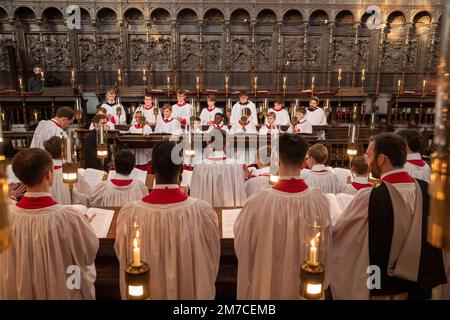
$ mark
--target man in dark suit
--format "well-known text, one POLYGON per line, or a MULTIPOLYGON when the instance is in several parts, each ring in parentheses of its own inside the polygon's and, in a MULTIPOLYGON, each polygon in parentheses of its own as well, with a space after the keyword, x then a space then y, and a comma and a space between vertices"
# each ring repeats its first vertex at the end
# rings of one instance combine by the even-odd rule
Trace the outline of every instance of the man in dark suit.
POLYGON ((98 114, 94 116, 93 121, 94 128, 86 137, 84 143, 84 154, 85 168, 92 168, 100 170, 108 171, 111 164, 111 153, 109 149, 108 153, 108 158, 105 159, 103 166, 101 160, 97 156, 97 131, 100 126, 103 126, 105 129, 108 120, 107 116, 103 114, 98 114))
POLYGON ((27 91, 32 92, 41 92, 43 91, 43 87, 44 81, 43 71, 40 65, 35 65, 33 69, 33 71, 34 75, 28 79, 27 86, 27 91))

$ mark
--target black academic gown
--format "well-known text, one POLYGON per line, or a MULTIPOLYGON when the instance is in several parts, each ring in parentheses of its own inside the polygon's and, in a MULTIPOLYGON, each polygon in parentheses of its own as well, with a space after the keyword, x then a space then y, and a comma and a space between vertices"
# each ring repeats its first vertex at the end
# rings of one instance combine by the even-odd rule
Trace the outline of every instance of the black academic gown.
POLYGON ((107 171, 111 163, 111 154, 109 150, 109 155, 107 159, 105 159, 103 167, 101 160, 97 156, 96 151, 97 153, 97 135, 96 130, 92 130, 86 137, 84 143, 84 156, 85 168, 92 168, 107 171))
POLYGON ((43 89, 43 85, 40 74, 36 75, 35 75, 29 78, 27 84, 27 91, 32 92, 41 92, 43 89))

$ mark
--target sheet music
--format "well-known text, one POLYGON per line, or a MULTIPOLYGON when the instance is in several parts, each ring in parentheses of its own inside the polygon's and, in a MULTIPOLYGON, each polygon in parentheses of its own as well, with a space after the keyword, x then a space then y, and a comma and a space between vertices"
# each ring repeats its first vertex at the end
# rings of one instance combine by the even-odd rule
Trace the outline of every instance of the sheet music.
POLYGON ((236 220, 241 210, 241 208, 237 209, 226 209, 222 210, 222 238, 229 238, 234 239, 234 233, 233 228, 236 220))
POLYGON ((109 210, 97 208, 90 208, 86 211, 88 216, 93 218, 90 224, 98 238, 107 238, 108 233, 114 216, 114 210, 109 210))
POLYGON ((84 177, 83 177, 86 183, 90 186, 92 190, 99 184, 102 182, 104 174, 104 171, 99 170, 91 168, 89 168, 85 170, 84 177))
MULTIPOLYGON (((130 174, 130 177, 133 179, 138 180, 144 183, 144 184, 146 183, 147 175, 147 171, 142 170, 135 168, 134 168, 130 174)), ((110 170, 107 179, 108 181, 114 178, 116 174, 116 171, 114 170, 110 170)))

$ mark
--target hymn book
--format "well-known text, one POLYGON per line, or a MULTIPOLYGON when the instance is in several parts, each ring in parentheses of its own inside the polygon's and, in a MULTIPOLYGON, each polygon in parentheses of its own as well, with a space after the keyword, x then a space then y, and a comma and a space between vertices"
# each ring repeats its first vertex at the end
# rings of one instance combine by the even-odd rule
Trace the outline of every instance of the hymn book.
POLYGON ((222 212, 222 238, 234 239, 234 225, 237 218, 241 210, 241 208, 237 208, 239 209, 223 209, 222 212))
POLYGON ((107 238, 108 233, 114 216, 114 210, 109 210, 97 208, 88 208, 83 205, 71 205, 80 211, 89 218, 91 227, 93 228, 94 232, 98 238, 107 238))

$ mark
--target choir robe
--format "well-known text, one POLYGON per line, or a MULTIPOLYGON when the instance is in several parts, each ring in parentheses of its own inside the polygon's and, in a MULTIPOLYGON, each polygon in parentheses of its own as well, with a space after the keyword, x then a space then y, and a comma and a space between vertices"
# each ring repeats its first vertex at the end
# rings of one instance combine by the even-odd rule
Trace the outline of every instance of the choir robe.
POLYGON ((351 194, 355 194, 360 190, 366 188, 372 188, 373 186, 372 184, 368 182, 368 178, 366 177, 355 177, 352 183, 343 185, 342 184, 339 188, 339 192, 342 193, 351 194))
POLYGON ((420 153, 410 153, 412 154, 407 154, 407 160, 404 166, 404 168, 408 173, 410 175, 414 178, 430 182, 430 178, 431 172, 430 166, 424 161, 423 161, 421 156, 420 153))
POLYGON ((179 117, 181 118, 181 124, 185 124, 189 121, 190 115, 195 114, 195 110, 194 107, 190 104, 186 102, 180 103, 182 104, 177 103, 173 105, 172 106, 172 115, 175 119, 179 117))
POLYGON ((321 164, 317 164, 312 167, 310 171, 305 177, 305 181, 309 186, 314 187, 320 189, 326 193, 333 193, 335 194, 339 192, 339 183, 337 178, 335 174, 328 168, 321 164))
MULTIPOLYGON (((300 267, 306 256, 304 240, 306 217, 314 215, 320 225, 330 225, 330 218, 328 201, 322 191, 307 186, 303 180, 299 179, 281 180, 273 187, 264 189, 249 198, 239 215, 234 226, 234 246, 238 261, 237 292, 237 299, 299 299, 299 277, 300 267)), ((330 227, 323 236, 329 241, 330 227)))
POLYGON ((424 259, 425 264, 431 264, 434 270, 426 275, 434 274, 438 277, 442 278, 439 264, 442 264, 442 251, 440 262, 430 255, 430 250, 437 250, 438 256, 440 250, 431 248, 426 242, 426 225, 427 217, 423 217, 422 209, 427 207, 428 203, 423 203, 423 193, 419 184, 403 170, 393 170, 381 176, 382 184, 376 188, 364 188, 358 192, 348 206, 336 220, 332 236, 333 240, 330 257, 330 264, 334 267, 329 269, 330 283, 333 299, 407 299, 407 292, 395 292, 396 288, 382 283, 388 278, 383 275, 383 269, 387 268, 387 274, 397 282, 407 280, 416 282, 422 267, 421 255, 429 259, 424 259), (395 293, 384 295, 372 294, 367 285, 369 275, 367 271, 370 264, 377 264, 381 270, 381 290, 388 288, 395 293), (371 198, 374 192, 379 194, 380 188, 387 188, 388 199, 371 198), (381 211, 379 207, 383 209, 391 205, 393 217, 384 217, 386 211, 381 211), (387 266, 383 266, 378 260, 388 254, 387 266), (378 217, 378 221, 372 222, 378 217))
POLYGON ((150 123, 154 123, 156 124, 158 119, 161 117, 159 114, 156 116, 154 114, 154 105, 148 106, 142 105, 138 107, 133 115, 132 119, 131 124, 135 124, 136 123, 136 119, 135 116, 136 112, 141 112, 141 113, 145 118, 146 121, 150 123))
MULTIPOLYGON (((115 130, 115 124, 110 121, 109 122, 108 120, 107 125, 108 130, 115 130)), ((89 127, 89 130, 94 130, 95 128, 94 124, 92 122, 89 127)))
POLYGON ((319 125, 325 125, 327 124, 327 120, 324 112, 323 109, 322 109, 318 107, 314 111, 310 111, 307 107, 306 120, 310 122, 312 126, 319 125))
POLYGON ((130 176, 121 175, 116 173, 113 179, 106 181, 102 181, 93 191, 90 198, 90 202, 91 206, 121 207, 129 202, 141 199, 144 196, 148 194, 148 188, 141 181, 132 179, 130 176))
POLYGON ((151 193, 140 200, 128 203, 120 211, 118 217, 115 245, 115 249, 120 265, 120 286, 122 299, 126 299, 125 269, 132 259, 131 244, 135 236, 133 225, 136 220, 140 227, 141 251, 141 260, 147 262, 150 267, 150 299, 215 299, 215 283, 219 267, 220 249, 220 244, 217 215, 213 208, 203 201, 184 195, 177 185, 155 185, 151 193))
POLYGON ((181 135, 182 131, 181 129, 180 122, 173 117, 171 117, 167 119, 163 118, 159 118, 156 125, 155 129, 155 133, 166 133, 174 135, 181 135))
POLYGON ((48 193, 27 193, 16 205, 10 206, 10 221, 12 241, 11 247, 0 255, 0 300, 9 299, 33 300, 78 299, 95 299, 94 283, 96 278, 94 262, 99 246, 99 241, 87 219, 82 213, 73 207, 57 204, 48 193), (66 273, 72 265, 79 266, 81 273, 80 289, 67 289, 68 277, 73 273, 66 273))
POLYGON ((289 126, 288 130, 286 131, 289 133, 296 132, 294 133, 299 133, 312 134, 313 130, 311 123, 307 120, 305 119, 299 120, 295 127, 295 129, 293 132, 292 126, 289 126))
POLYGON ((218 113, 222 113, 222 112, 219 108, 215 107, 211 109, 207 108, 202 109, 200 116, 201 124, 204 125, 208 125, 214 122, 215 115, 218 113))
POLYGON ((245 186, 245 178, 243 168, 235 159, 230 159, 222 152, 212 152, 207 158, 203 160, 203 164, 195 166, 193 172, 191 182, 191 196, 205 201, 215 207, 242 207, 246 199, 245 186))
POLYGON ((214 124, 210 126, 206 132, 207 134, 211 132, 214 129, 219 129, 225 131, 228 135, 230 132, 230 131, 227 125, 224 125, 222 121, 221 124, 218 125, 214 123, 214 124))
MULTIPOLYGON (((236 158, 238 159, 239 163, 248 165, 256 163, 256 154, 257 156, 256 143, 253 147, 251 144, 248 148, 239 148, 239 144, 236 151, 232 150, 234 155, 234 152, 236 152, 236 158)), ((245 131, 240 120, 238 122, 232 125, 232 127, 230 130, 230 135, 258 134, 258 132, 254 124, 249 120, 247 122, 245 126, 245 131)))
MULTIPOLYGON (((147 165, 147 164, 151 159, 152 149, 150 148, 141 148, 139 149, 134 149, 132 150, 135 156, 137 166, 142 166, 147 165)), ((136 123, 134 123, 134 124, 130 126, 129 133, 133 134, 148 135, 152 134, 152 130, 150 126, 146 124, 144 127, 136 123)))
POLYGON ((39 148, 44 149, 44 142, 51 138, 51 137, 56 136, 60 137, 62 133, 62 135, 66 136, 66 134, 57 120, 54 118, 50 120, 41 120, 35 130, 30 147, 31 148, 39 148))
MULTIPOLYGON (((62 164, 62 160, 53 159, 53 174, 54 172, 53 184, 50 189, 50 193, 53 199, 60 204, 65 205, 70 205, 72 204, 70 192, 69 185, 63 182, 62 164)), ((89 196, 79 191, 77 187, 79 183, 74 184, 72 192, 73 200, 73 204, 82 204, 87 206, 89 203, 89 196)), ((79 171, 78 175, 78 179, 81 184, 80 180, 83 179, 79 171)))
POLYGON ((126 115, 125 110, 122 105, 123 104, 117 103, 111 104, 107 102, 105 102, 100 106, 106 109, 107 113, 107 115, 109 115, 113 116, 111 120, 111 121, 114 125, 121 124, 126 124, 126 115), (117 108, 120 107, 122 112, 120 118, 117 115, 117 108))
POLYGON ((252 175, 251 176, 245 183, 245 189, 247 197, 248 198, 255 193, 263 189, 270 187, 270 167, 263 167, 263 168, 255 170, 252 171, 252 175))
POLYGON ((290 117, 288 111, 282 108, 278 110, 274 108, 270 108, 268 111, 268 113, 273 112, 276 114, 275 123, 277 125, 289 125, 290 123, 290 117))
POLYGON ((230 124, 233 125, 238 124, 241 118, 242 114, 242 109, 245 108, 249 108, 251 112, 250 119, 249 119, 254 126, 258 125, 258 117, 255 104, 251 101, 249 101, 244 105, 239 102, 235 103, 233 106, 231 114, 230 124))
POLYGON ((273 133, 279 133, 279 131, 276 127, 275 125, 271 126, 267 124, 266 124, 260 128, 258 133, 261 135, 265 135, 273 133))
POLYGON ((335 174, 338 180, 339 186, 345 185, 348 184, 348 178, 352 179, 353 175, 352 171, 350 169, 344 168, 334 167, 336 168, 328 167, 326 168, 328 169, 335 174))

